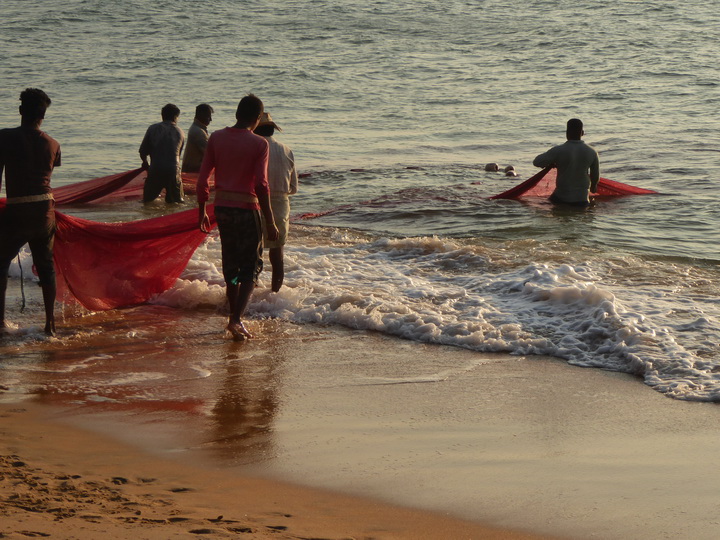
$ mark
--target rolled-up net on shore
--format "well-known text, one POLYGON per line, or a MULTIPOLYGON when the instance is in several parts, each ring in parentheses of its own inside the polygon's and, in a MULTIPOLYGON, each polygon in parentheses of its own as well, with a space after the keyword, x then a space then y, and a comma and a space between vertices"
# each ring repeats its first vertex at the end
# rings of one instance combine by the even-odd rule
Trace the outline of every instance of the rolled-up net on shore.
MULTIPOLYGON (((556 170, 550 167, 546 167, 532 177, 518 185, 508 190, 493 196, 489 199, 514 199, 524 197, 542 197, 547 198, 554 192, 556 183, 556 170)), ((655 194, 658 192, 651 190, 637 187, 610 180, 606 178, 600 178, 597 188, 597 191, 591 194, 597 197, 612 197, 632 195, 651 194, 655 194)))

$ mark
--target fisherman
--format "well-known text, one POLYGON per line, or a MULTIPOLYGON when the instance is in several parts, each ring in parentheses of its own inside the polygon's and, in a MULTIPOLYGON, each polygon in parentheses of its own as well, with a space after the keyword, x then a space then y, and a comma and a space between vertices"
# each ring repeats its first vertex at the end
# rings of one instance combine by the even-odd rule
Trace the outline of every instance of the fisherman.
POLYGON ((177 126, 177 121, 180 114, 179 108, 173 104, 166 104, 161 111, 162 122, 156 123, 149 126, 144 137, 139 150, 143 168, 148 170, 143 191, 143 202, 148 203, 156 199, 165 188, 165 199, 167 203, 184 203, 183 187, 181 177, 180 157, 185 140, 184 132, 177 126))
POLYGON ((567 141, 563 144, 554 147, 534 159, 533 164, 538 167, 545 167, 552 166, 557 168, 556 187, 550 198, 553 203, 577 206, 586 206, 590 204, 589 194, 596 192, 599 179, 599 160, 597 152, 582 140, 584 133, 582 120, 574 118, 567 121, 566 135, 567 141))
POLYGON ((227 329, 237 341, 254 337, 241 322, 262 268, 263 236, 260 213, 261 209, 269 241, 278 240, 278 233, 271 208, 267 176, 269 145, 265 139, 253 133, 259 122, 264 110, 263 101, 251 94, 241 98, 236 113, 236 124, 214 132, 209 139, 197 182, 197 193, 199 208, 199 227, 204 232, 210 232, 211 224, 206 209, 209 193, 208 179, 215 172, 215 215, 220 235, 222 255, 222 267, 230 310, 230 315, 227 329))
POLYGON ((197 105, 193 123, 188 131, 186 145, 182 163, 182 172, 186 172, 195 173, 199 172, 209 137, 208 131, 208 127, 212 120, 213 107, 206 103, 197 105))
POLYGON ((290 205, 289 196, 296 194, 298 189, 298 180, 293 153, 290 148, 273 137, 275 130, 282 131, 280 127, 273 121, 269 113, 264 112, 259 124, 254 133, 264 137, 269 144, 268 179, 274 221, 280 234, 276 241, 265 240, 265 247, 269 247, 269 257, 272 268, 271 290, 278 293, 284 280, 284 245, 286 244, 289 228, 290 205))
POLYGON ((7 199, 5 209, 0 212, 0 329, 6 328, 5 315, 5 303, 9 266, 24 244, 29 244, 42 291, 46 320, 44 330, 47 335, 55 335, 54 307, 56 296, 56 277, 53 259, 53 247, 56 228, 53 193, 50 184, 53 169, 61 165, 61 155, 59 143, 40 129, 51 100, 43 90, 29 87, 20 94, 20 104, 21 125, 16 128, 0 130, 0 188, 3 169, 5 174, 7 199))

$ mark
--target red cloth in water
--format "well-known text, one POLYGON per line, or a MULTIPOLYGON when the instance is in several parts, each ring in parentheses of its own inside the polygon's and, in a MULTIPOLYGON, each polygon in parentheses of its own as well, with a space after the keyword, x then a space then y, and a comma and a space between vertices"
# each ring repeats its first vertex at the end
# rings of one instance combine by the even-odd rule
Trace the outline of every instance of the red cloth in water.
MULTIPOLYGON (((546 167, 532 177, 520 184, 506 191, 494 196, 489 199, 514 199, 522 197, 549 197, 553 192, 555 188, 556 174, 556 170, 550 167, 546 167)), ((636 187, 614 181, 604 178, 599 179, 597 190, 593 195, 603 197, 648 194, 653 194, 658 193, 655 191, 636 187)))
MULTIPOLYGON (((105 310, 144 303, 153 296, 170 288, 183 271, 196 249, 206 239, 206 234, 199 230, 197 208, 152 219, 121 223, 99 223, 56 212, 57 226, 54 253, 57 276, 58 298, 65 302, 76 300, 88 310, 105 310)), ((215 222, 212 204, 207 206, 213 227, 215 222)))
MULTIPOLYGON (((145 169, 139 168, 125 172, 58 187, 53 189, 56 205, 64 205, 94 202, 100 203, 113 202, 124 200, 142 200, 143 188, 147 173, 145 169)), ((196 194, 197 173, 182 173, 183 188, 186 194, 191 195, 196 194)), ((214 178, 211 178, 211 186, 214 186, 214 178)))

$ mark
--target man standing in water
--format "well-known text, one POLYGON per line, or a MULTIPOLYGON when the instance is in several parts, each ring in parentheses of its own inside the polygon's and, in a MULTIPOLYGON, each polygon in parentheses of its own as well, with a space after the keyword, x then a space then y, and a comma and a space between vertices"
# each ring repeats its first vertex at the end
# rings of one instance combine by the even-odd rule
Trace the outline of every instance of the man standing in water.
POLYGON ((206 209, 209 193, 208 178, 215 171, 215 215, 221 239, 222 266, 230 312, 227 329, 238 341, 253 337, 241 321, 263 266, 262 256, 263 238, 260 210, 262 211, 269 241, 277 240, 278 232, 271 209, 267 176, 269 145, 265 139, 253 133, 259 122, 264 109, 262 101, 252 94, 242 98, 236 112, 236 124, 213 133, 210 137, 198 178, 197 193, 199 208, 199 227, 203 232, 210 233, 211 225, 206 209))
POLYGON ((264 112, 255 133, 264 137, 269 144, 268 179, 270 189, 271 205, 275 222, 280 235, 276 241, 266 239, 265 246, 269 248, 269 257, 272 268, 272 276, 271 287, 273 292, 279 292, 284 279, 284 246, 286 242, 289 229, 290 203, 289 196, 297 193, 298 185, 298 179, 292 150, 282 143, 273 138, 275 129, 281 130, 266 111, 264 112))
POLYGON ((209 137, 208 131, 208 127, 212 120, 213 108, 208 104, 204 103, 197 106, 193 123, 188 132, 187 141, 182 163, 182 172, 186 172, 195 173, 199 172, 202 161, 207 145, 209 137))
POLYGON ((24 244, 28 242, 40 281, 44 304, 46 320, 44 331, 49 335, 55 335, 54 307, 56 296, 56 278, 53 257, 53 246, 56 227, 53 195, 50 183, 53 168, 61 165, 61 155, 59 143, 39 129, 52 100, 41 89, 29 88, 20 94, 21 127, 0 130, 0 183, 3 170, 5 174, 7 199, 5 209, 0 211, 0 329, 6 328, 5 317, 5 302, 9 266, 24 244))
POLYGON ((553 166, 557 168, 556 188, 550 198, 553 203, 577 206, 586 206, 590 204, 589 194, 596 192, 599 179, 599 160, 597 152, 582 140, 584 133, 582 120, 576 119, 570 119, 567 123, 566 135, 567 141, 563 144, 554 147, 534 159, 533 164, 538 167, 553 166))
POLYGON ((156 199, 164 188, 166 193, 165 197, 166 203, 184 203, 180 166, 180 157, 185 139, 184 133, 177 125, 177 121, 180 114, 179 108, 173 104, 166 104, 161 111, 162 122, 150 125, 147 130, 139 150, 143 168, 148 169, 143 191, 143 202, 147 203, 156 199), (148 155, 151 159, 148 165, 148 155))

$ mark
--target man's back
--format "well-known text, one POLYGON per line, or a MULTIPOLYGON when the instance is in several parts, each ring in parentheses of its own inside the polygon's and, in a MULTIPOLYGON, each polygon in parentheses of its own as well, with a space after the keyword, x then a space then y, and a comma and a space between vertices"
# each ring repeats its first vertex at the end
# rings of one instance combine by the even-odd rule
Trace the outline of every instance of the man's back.
POLYGON ((209 137, 207 128, 194 121, 188 131, 186 149, 183 157, 182 168, 182 172, 198 172, 200 168, 207 145, 209 137))
POLYGON ((0 170, 5 169, 6 191, 8 197, 20 197, 50 193, 50 179, 54 167, 60 166, 61 160, 60 146, 58 142, 41 130, 22 127, 0 130, 0 170))
POLYGON ((268 179, 271 194, 293 194, 297 193, 297 186, 298 182, 292 149, 270 136, 265 138, 269 144, 268 179))
POLYGON ((557 174, 556 187, 552 197, 564 202, 573 203, 588 202, 591 185, 595 184, 599 178, 599 159, 596 151, 580 139, 573 139, 552 148, 548 151, 536 157, 533 162, 534 166, 543 167, 553 165, 557 167, 557 174))
MULTIPOLYGON (((267 192, 267 178, 268 144, 266 140, 246 129, 227 127, 213 133, 210 137, 198 180, 197 188, 199 201, 208 201, 209 194, 207 180, 211 172, 215 170, 216 205, 245 206, 245 203, 235 203, 222 197, 222 192, 239 192, 253 194, 257 194, 258 189, 267 192)), ((257 206, 256 202, 251 206, 257 206)))
POLYGON ((184 133, 174 122, 164 121, 151 125, 148 129, 142 142, 140 149, 140 154, 147 154, 151 157, 150 166, 155 169, 162 169, 169 170, 179 168, 180 162, 180 155, 185 139, 184 133))

